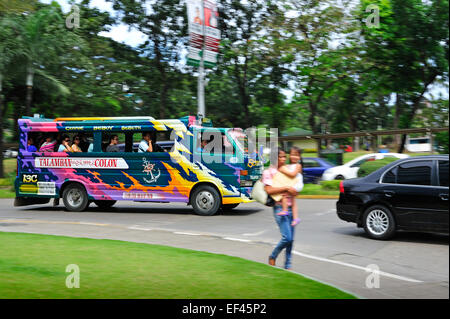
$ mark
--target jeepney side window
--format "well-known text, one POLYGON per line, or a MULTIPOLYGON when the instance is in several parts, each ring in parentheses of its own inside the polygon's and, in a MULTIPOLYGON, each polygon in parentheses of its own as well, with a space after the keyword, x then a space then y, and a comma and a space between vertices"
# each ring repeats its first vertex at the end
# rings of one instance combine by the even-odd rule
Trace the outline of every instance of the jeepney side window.
MULTIPOLYGON (((165 131, 149 131, 151 140, 153 141, 153 153, 170 152, 175 142, 176 134, 172 132, 174 130, 169 130, 165 131)), ((144 140, 143 135, 146 132, 134 132, 132 137, 133 145, 133 152, 139 152, 139 147, 140 143, 144 140)))
POLYGON ((63 141, 68 143, 71 148, 75 142, 75 138, 79 140, 78 146, 82 152, 87 152, 91 151, 90 146, 93 142, 93 134, 83 132, 79 133, 55 132, 28 132, 27 136, 27 140, 26 151, 31 152, 57 152, 64 148, 63 141))
POLYGON ((111 132, 109 133, 102 133, 102 152, 108 152, 106 153, 117 152, 125 152, 126 140, 126 136, 124 133, 116 132, 111 132))
POLYGON ((27 137, 27 143, 25 146, 25 150, 23 151, 32 152, 37 152, 39 149, 44 139, 43 137, 43 133, 39 132, 28 132, 27 137))

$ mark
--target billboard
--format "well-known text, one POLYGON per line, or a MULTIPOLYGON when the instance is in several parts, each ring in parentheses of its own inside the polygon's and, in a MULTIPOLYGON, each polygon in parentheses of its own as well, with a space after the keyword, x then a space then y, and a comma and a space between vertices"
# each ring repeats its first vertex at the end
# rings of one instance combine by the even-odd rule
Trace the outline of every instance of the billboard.
POLYGON ((215 66, 217 62, 218 49, 220 40, 220 32, 218 28, 218 17, 219 19, 216 0, 188 0, 187 2, 189 34, 190 36, 189 42, 188 65, 199 66, 201 57, 203 54, 204 66, 211 68, 215 66), (202 49, 204 43, 204 51, 202 49))

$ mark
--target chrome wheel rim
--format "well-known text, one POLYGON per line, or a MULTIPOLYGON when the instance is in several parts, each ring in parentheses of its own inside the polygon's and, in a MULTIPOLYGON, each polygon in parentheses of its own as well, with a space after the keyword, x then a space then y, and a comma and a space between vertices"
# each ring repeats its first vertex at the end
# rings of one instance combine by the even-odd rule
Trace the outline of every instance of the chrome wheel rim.
POLYGON ((212 209, 214 205, 215 201, 214 202, 214 197, 210 192, 206 191, 202 191, 197 195, 196 202, 198 207, 203 211, 208 211, 212 209))
POLYGON ((368 214, 367 221, 367 226, 372 233, 376 235, 381 235, 385 233, 388 229, 389 225, 389 219, 387 214, 382 210, 373 210, 368 214))
POLYGON ((78 189, 72 189, 68 192, 67 199, 67 200, 70 206, 75 207, 77 207, 81 205, 82 203, 82 192, 78 189))

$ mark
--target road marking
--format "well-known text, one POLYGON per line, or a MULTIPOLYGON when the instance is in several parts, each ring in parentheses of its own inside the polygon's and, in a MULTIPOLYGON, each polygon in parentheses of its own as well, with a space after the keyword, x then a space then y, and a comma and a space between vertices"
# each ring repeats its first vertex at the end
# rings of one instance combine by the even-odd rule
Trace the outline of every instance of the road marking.
POLYGON ((259 232, 253 233, 245 233, 241 235, 245 236, 257 236, 262 234, 266 231, 264 230, 259 232))
POLYGON ((137 230, 150 231, 153 229, 151 228, 145 228, 137 226, 129 226, 131 227, 127 227, 127 229, 137 230))
POLYGON ((243 239, 228 237, 222 237, 223 239, 228 240, 234 241, 245 242, 250 242, 252 241, 247 239, 243 239))
POLYGON ((203 235, 198 233, 182 232, 172 232, 175 234, 186 235, 196 236, 200 236, 203 235))
MULTIPOLYGON (((293 250, 293 254, 312 259, 320 261, 332 263, 340 265, 366 271, 370 271, 368 268, 352 264, 320 257, 315 256, 302 253, 293 250)), ((383 276, 392 278, 404 281, 416 283, 423 283, 423 281, 418 280, 393 274, 381 271, 380 271, 376 273, 378 273, 383 276)))
POLYGON ((336 209, 331 209, 325 212, 319 213, 314 214, 317 216, 320 216, 336 212, 336 209))
POLYGON ((106 226, 110 224, 99 223, 83 222, 78 222, 78 224, 86 225, 101 226, 106 226))

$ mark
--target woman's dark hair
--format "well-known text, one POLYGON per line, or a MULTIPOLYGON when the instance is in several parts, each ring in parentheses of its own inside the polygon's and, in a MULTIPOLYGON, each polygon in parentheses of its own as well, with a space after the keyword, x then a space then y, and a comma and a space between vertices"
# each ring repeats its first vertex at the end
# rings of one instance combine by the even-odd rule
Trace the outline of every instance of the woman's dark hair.
POLYGON ((280 152, 282 152, 286 153, 284 149, 280 147, 278 147, 277 149, 277 153, 279 156, 280 152))
POLYGON ((303 163, 302 152, 300 148, 295 146, 292 146, 290 149, 290 154, 293 151, 297 153, 299 155, 300 159, 299 163, 301 166, 301 172, 299 173, 303 174, 303 169, 304 165, 303 163))
MULTIPOLYGON (((117 136, 118 138, 118 136, 114 134, 115 135, 111 135, 109 141, 110 145, 112 141, 112 140, 116 138, 117 136)), ((77 137, 79 137, 78 135, 77 137)))

